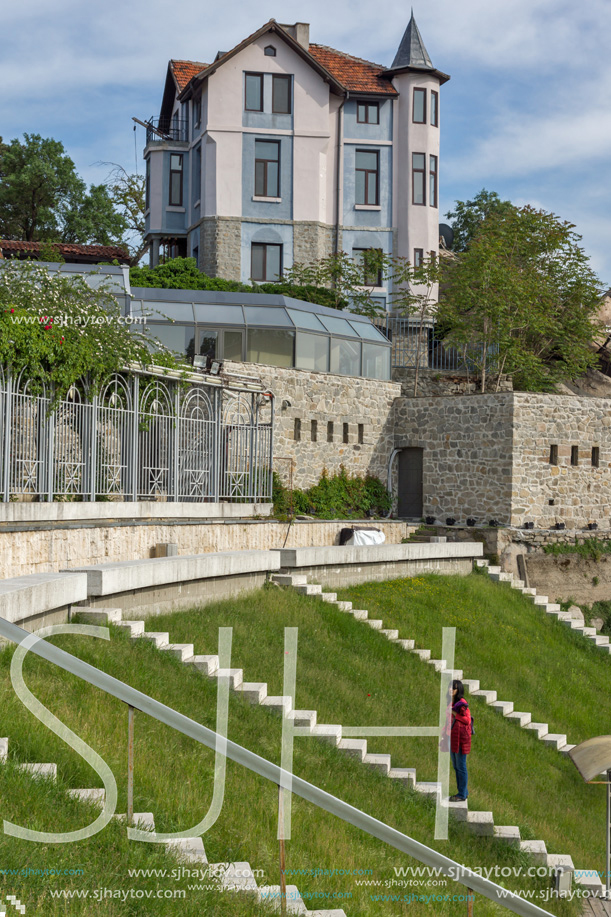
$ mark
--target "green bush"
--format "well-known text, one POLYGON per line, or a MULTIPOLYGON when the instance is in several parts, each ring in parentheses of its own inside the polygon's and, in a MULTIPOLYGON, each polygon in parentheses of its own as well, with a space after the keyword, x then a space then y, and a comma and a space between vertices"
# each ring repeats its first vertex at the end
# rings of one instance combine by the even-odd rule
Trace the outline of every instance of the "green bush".
POLYGON ((343 300, 338 304, 333 290, 315 285, 297 285, 284 281, 276 283, 248 284, 209 276, 198 269, 195 258, 174 258, 153 268, 145 266, 138 266, 130 268, 130 283, 134 287, 178 289, 213 290, 228 292, 245 292, 257 294, 268 294, 283 295, 332 308, 345 308, 348 302, 343 300))
POLYGON ((331 476, 324 470, 319 483, 305 491, 297 489, 291 491, 284 486, 278 475, 274 474, 273 498, 275 515, 281 517, 293 516, 297 514, 307 514, 324 519, 344 519, 383 515, 389 512, 392 504, 392 499, 383 483, 376 477, 369 475, 362 477, 349 475, 342 465, 338 474, 331 476))

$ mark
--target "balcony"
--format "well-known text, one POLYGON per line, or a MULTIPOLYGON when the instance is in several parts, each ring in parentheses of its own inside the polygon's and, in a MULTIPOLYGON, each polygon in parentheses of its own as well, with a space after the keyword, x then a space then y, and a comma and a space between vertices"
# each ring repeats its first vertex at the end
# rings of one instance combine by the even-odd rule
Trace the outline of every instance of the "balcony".
POLYGON ((180 120, 175 118, 169 119, 155 119, 151 118, 146 122, 147 128, 146 143, 177 142, 188 142, 189 138, 189 124, 188 120, 180 120))

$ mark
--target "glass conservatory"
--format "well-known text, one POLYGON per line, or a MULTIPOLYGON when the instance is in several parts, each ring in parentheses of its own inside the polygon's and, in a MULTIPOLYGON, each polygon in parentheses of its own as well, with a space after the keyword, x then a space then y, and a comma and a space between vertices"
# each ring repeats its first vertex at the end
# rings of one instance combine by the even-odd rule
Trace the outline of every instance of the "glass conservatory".
POLYGON ((184 354, 191 360, 208 357, 219 360, 242 361, 317 372, 390 380, 390 342, 367 317, 296 300, 286 296, 143 288, 132 288, 131 319, 145 319, 150 333, 171 350, 184 354))

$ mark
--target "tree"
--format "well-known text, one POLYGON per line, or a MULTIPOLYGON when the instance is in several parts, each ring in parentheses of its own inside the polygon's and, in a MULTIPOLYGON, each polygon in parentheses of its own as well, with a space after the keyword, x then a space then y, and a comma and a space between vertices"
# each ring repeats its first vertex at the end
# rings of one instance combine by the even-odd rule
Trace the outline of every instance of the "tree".
POLYGON ((103 163, 113 167, 105 183, 110 199, 124 220, 128 235, 127 244, 130 255, 130 266, 137 266, 149 248, 149 243, 145 241, 146 223, 145 215, 146 209, 146 196, 145 177, 138 174, 129 174, 121 165, 114 163, 103 163))
POLYGON ((104 185, 92 185, 87 193, 87 185, 77 173, 73 162, 67 154, 61 142, 35 134, 24 134, 24 142, 14 139, 9 143, 0 145, 0 237, 30 241, 52 241, 105 244, 121 244, 126 228, 125 218, 114 209, 112 201, 104 185))
POLYGON ((102 282, 94 288, 81 276, 70 276, 49 270, 40 263, 6 260, 0 269, 0 364, 16 377, 22 370, 33 392, 40 391, 42 387, 53 388, 55 401, 60 400, 75 382, 85 376, 95 385, 112 373, 135 363, 146 366, 152 363, 186 369, 168 350, 158 343, 153 354, 151 347, 152 339, 149 334, 133 329, 122 312, 110 282, 102 282))
POLYGON ((341 310, 349 305, 351 311, 372 317, 384 310, 376 302, 372 291, 378 277, 386 276, 390 258, 380 250, 372 249, 363 252, 363 258, 355 259, 345 251, 339 251, 309 263, 296 263, 284 272, 282 280, 294 286, 313 286, 319 288, 329 287, 334 301, 331 305, 341 310))
POLYGON ((496 215, 502 216, 515 207, 510 201, 503 201, 496 192, 492 192, 482 189, 472 200, 464 202, 456 200, 454 210, 447 212, 446 217, 451 220, 451 225, 454 232, 453 251, 458 252, 465 251, 473 238, 477 235, 482 224, 489 216, 496 215))
MULTIPOLYGON (((394 292, 390 298, 394 314, 414 316, 417 321, 414 384, 414 397, 418 394, 419 375, 422 353, 425 324, 433 320, 436 310, 437 299, 436 294, 441 276, 441 260, 433 254, 416 267, 405 258, 397 257, 390 259, 388 269, 394 292)), ((425 358, 428 367, 428 349, 425 358)))
POLYGON ((515 387, 525 390, 549 390, 555 382, 575 378, 596 362, 593 343, 600 329, 597 318, 601 295, 601 285, 579 243, 581 239, 574 226, 549 213, 529 207, 516 208, 512 206, 486 216, 465 252, 447 264, 445 289, 438 308, 438 322, 449 330, 445 339, 461 350, 467 363, 476 369, 481 379, 481 390, 486 391, 489 373, 512 375, 515 387))

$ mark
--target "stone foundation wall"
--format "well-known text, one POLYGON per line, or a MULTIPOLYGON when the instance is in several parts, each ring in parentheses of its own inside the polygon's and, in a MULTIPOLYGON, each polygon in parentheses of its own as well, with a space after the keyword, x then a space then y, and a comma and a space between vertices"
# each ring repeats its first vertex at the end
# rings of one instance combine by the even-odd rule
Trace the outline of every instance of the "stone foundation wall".
POLYGON ((335 243, 335 227, 331 225, 315 222, 302 221, 293 223, 293 262, 306 263, 328 256, 334 251, 335 243))
POLYGON ((386 483, 390 456, 394 447, 394 403, 400 394, 400 385, 392 382, 252 364, 226 363, 228 371, 256 374, 276 397, 274 436, 274 468, 287 483, 292 463, 294 487, 307 488, 318 482, 323 469, 335 474, 342 465, 352 474, 373 474, 386 483))
POLYGON ((201 270, 210 276, 239 281, 241 277, 241 221, 235 218, 221 217, 205 217, 200 224, 200 239, 199 266, 201 270))

